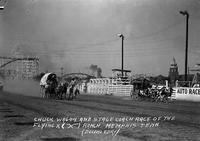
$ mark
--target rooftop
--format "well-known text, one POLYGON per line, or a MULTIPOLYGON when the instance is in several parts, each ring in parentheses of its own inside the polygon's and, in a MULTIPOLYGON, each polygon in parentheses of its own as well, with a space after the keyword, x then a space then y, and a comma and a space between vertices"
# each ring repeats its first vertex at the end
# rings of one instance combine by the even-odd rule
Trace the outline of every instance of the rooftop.
MULTIPOLYGON (((121 71, 119 72, 123 71, 120 69, 112 69, 113 72, 117 71, 121 71)), ((131 70, 123 70, 124 73, 125 72, 131 72, 131 70)))

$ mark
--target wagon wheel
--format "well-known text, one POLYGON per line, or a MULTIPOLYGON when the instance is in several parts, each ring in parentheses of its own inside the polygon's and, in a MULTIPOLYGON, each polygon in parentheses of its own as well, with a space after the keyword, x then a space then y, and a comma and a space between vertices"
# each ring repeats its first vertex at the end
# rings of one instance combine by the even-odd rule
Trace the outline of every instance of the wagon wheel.
POLYGON ((45 89, 42 85, 40 89, 40 94, 42 98, 45 98, 45 89))
POLYGON ((48 99, 49 97, 49 90, 47 89, 45 89, 44 95, 45 96, 43 97, 48 99))

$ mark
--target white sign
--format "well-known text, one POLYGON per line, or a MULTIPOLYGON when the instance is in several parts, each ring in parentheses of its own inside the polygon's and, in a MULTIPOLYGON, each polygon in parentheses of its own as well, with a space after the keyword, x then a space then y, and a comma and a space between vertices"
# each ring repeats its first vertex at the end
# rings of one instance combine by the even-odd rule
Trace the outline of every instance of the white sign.
POLYGON ((193 95, 200 95, 200 88, 178 88, 177 90, 177 94, 185 94, 188 95, 186 94, 193 95))
POLYGON ((175 89, 175 99, 180 100, 197 101, 200 101, 200 88, 192 88, 182 87, 178 87, 176 88, 175 89))

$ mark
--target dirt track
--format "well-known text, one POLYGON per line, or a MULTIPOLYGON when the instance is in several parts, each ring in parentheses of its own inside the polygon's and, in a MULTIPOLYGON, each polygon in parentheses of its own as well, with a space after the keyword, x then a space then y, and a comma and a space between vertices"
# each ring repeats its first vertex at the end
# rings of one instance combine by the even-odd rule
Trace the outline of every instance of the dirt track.
POLYGON ((0 140, 26 140, 59 141, 92 140, 90 141, 99 140, 143 140, 152 141, 161 140, 165 141, 170 140, 180 141, 187 140, 200 140, 200 103, 184 102, 175 101, 168 103, 156 103, 145 101, 139 101, 110 96, 102 96, 80 95, 75 101, 44 99, 37 97, 18 95, 6 92, 1 92, 0 97, 0 119, 1 125, 0 140), (89 134, 82 136, 81 134, 82 128, 78 129, 63 129, 47 128, 42 130, 38 128, 33 127, 34 121, 34 117, 89 117, 139 117, 152 117, 165 116, 165 115, 175 117, 175 120, 165 121, 160 121, 158 127, 137 128, 129 128, 120 130, 117 136, 99 134, 89 134))

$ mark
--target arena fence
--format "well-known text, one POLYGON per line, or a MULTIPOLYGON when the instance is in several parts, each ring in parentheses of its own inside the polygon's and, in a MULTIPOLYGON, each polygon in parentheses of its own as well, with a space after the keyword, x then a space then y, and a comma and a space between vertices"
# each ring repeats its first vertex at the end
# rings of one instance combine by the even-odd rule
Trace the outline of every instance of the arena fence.
POLYGON ((110 94, 118 96, 130 96, 131 92, 133 88, 133 85, 130 85, 130 80, 126 79, 110 78, 101 78, 97 79, 91 79, 89 83, 88 84, 88 93, 95 94, 110 94))

